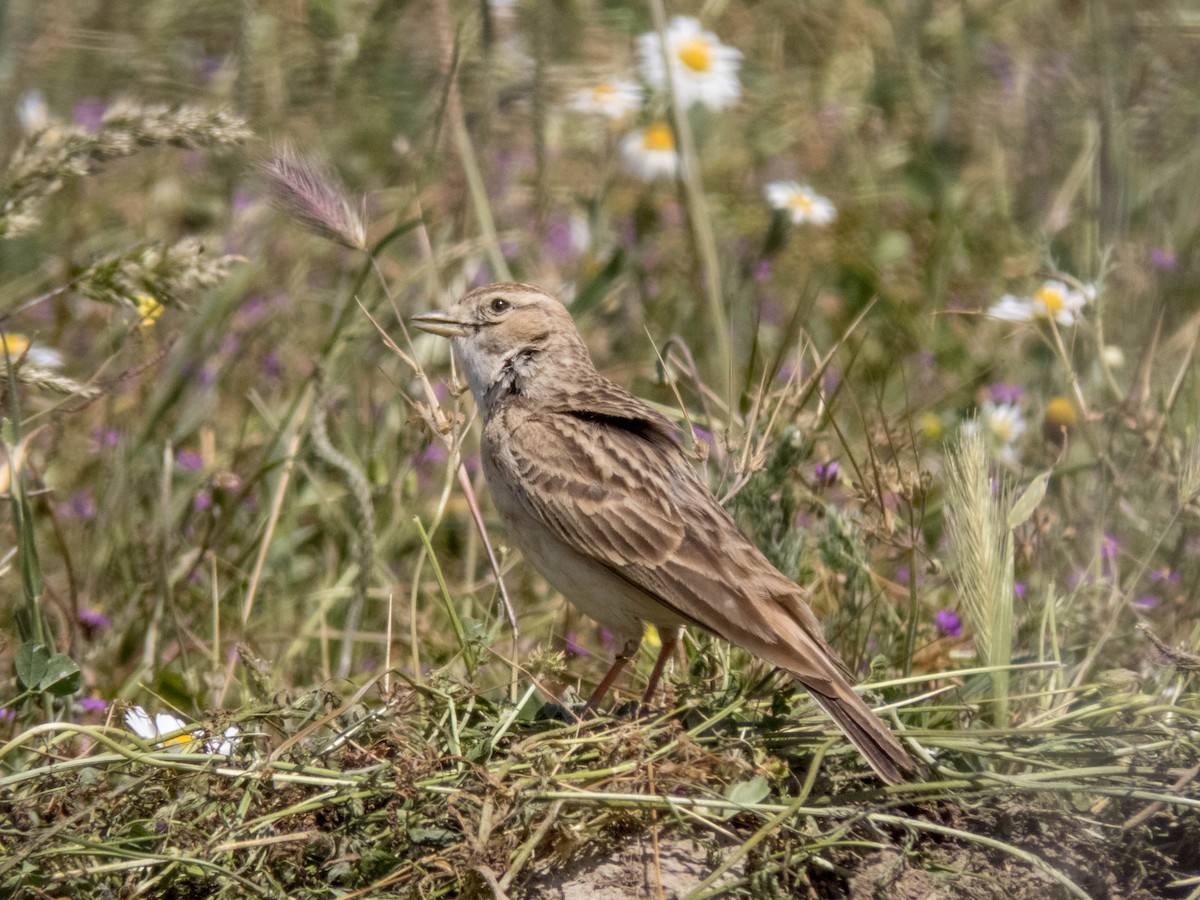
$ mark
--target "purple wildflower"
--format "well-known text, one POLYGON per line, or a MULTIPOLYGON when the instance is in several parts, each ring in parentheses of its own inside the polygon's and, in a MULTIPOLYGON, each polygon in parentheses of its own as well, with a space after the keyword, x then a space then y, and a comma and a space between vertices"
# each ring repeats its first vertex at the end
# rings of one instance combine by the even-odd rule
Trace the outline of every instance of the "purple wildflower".
POLYGON ((1016 598, 1021 599, 1025 597, 1027 590, 1027 585, 1024 583, 1018 582, 1014 584, 1014 594, 1016 598))
POLYGON ((1175 271, 1178 267, 1178 260, 1174 252, 1167 248, 1160 248, 1156 247, 1151 249, 1149 255, 1149 261, 1153 267, 1166 271, 1175 271))
POLYGON ((1150 570, 1148 574, 1149 581, 1173 585, 1177 585, 1180 580, 1179 572, 1168 569, 1150 570))
POLYGON ((93 630, 103 630, 111 627, 111 620, 98 610, 86 608, 79 611, 77 617, 79 622, 87 628, 93 630))
POLYGON ((85 697, 79 701, 81 709, 84 713, 89 714, 103 713, 107 707, 106 701, 101 698, 93 697, 85 697))
POLYGON ((1115 558, 1119 549, 1119 541, 1109 532, 1105 531, 1102 538, 1100 551, 1103 559, 1111 559, 1115 558))
POLYGON ((418 466, 434 466, 439 465, 445 462, 447 458, 447 454, 443 445, 438 442, 432 442, 415 457, 415 464, 418 466))
POLYGON ((957 637, 961 635, 962 631, 961 619, 955 611, 949 608, 944 608, 939 610, 935 617, 935 623, 938 629, 945 635, 951 637, 957 637))
POLYGON ((839 464, 835 461, 831 461, 827 463, 817 463, 815 467, 815 471, 814 475, 817 486, 822 488, 831 486, 837 482, 839 470, 839 464))
POLYGON ((191 450, 177 450, 175 454, 175 462, 180 468, 191 471, 200 470, 203 466, 203 460, 199 453, 191 450))
POLYGON ((57 509, 60 515, 66 518, 89 520, 95 517, 97 509, 94 499, 89 491, 84 490, 75 493, 65 502, 57 505, 57 509))
POLYGON ((762 283, 769 281, 772 274, 772 265, 770 259, 760 259, 756 265, 753 275, 754 282, 762 283))
POLYGON ((265 377, 272 380, 280 380, 283 373, 282 363, 279 354, 274 350, 270 350, 263 358, 261 365, 262 371, 265 377))
POLYGON ((577 641, 577 636, 574 631, 570 631, 565 635, 564 642, 566 651, 570 654, 577 657, 587 657, 591 655, 590 651, 588 650, 577 641))
POLYGON ((1025 391, 1021 385, 1008 383, 996 383, 989 386, 988 390, 989 398, 993 403, 1007 405, 1017 405, 1024 399, 1025 391))
POLYGON ((94 428, 91 434, 91 438, 89 446, 91 452, 96 453, 117 446, 120 440, 120 432, 114 429, 94 428))
POLYGON ((1112 562, 1116 557, 1120 549, 1120 545, 1116 537, 1109 532, 1105 531, 1101 540, 1100 548, 1101 568, 1102 576, 1106 578, 1111 576, 1113 572, 1113 567, 1112 562))
POLYGON ((1138 608, 1144 610, 1148 610, 1153 609, 1161 603, 1161 599, 1154 595, 1143 595, 1133 600, 1133 605, 1138 608))

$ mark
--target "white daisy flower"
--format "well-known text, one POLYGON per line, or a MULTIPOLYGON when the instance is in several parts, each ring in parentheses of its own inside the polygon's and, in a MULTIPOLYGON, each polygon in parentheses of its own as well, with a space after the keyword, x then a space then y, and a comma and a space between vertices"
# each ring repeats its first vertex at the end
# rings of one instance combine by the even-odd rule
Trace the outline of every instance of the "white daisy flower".
POLYGON ((1025 432, 1027 424, 1018 405, 985 401, 981 408, 981 416, 988 433, 1001 444, 1014 444, 1025 432))
POLYGON ((5 352, 14 363, 24 355, 24 360, 31 365, 45 369, 58 369, 62 367, 63 363, 62 355, 55 349, 32 344, 27 336, 17 333, 5 333, 0 341, 0 368, 3 368, 3 356, 5 352))
POLYGON ((997 403, 993 401, 985 401, 981 406, 978 424, 983 430, 986 439, 995 448, 1000 459, 1007 464, 1015 464, 1017 460, 1017 443, 1027 428, 1027 423, 1018 405, 1014 403, 997 403))
POLYGON ((614 79, 573 93, 567 101, 568 108, 581 113, 601 115, 613 120, 622 120, 636 112, 641 106, 643 91, 641 85, 626 79, 614 79))
POLYGON ((1032 321, 1053 318, 1058 324, 1066 326, 1074 325, 1081 316, 1083 308, 1096 297, 1095 286, 1087 285, 1081 291, 1057 279, 1046 280, 1032 297, 1020 298, 1013 295, 1005 295, 988 310, 988 315, 994 318, 1011 321, 1032 321))
POLYGON ((671 128, 666 123, 655 123, 627 135, 621 142, 621 150, 627 167, 636 175, 646 181, 674 177, 679 168, 679 158, 671 128))
POLYGON ((798 225, 808 223, 816 225, 827 225, 836 218, 836 209, 829 199, 816 193, 812 188, 794 181, 780 181, 767 184, 765 188, 766 199, 772 208, 787 212, 792 223, 798 225))
POLYGON ((714 109, 726 108, 739 100, 740 90, 738 75, 742 54, 735 48, 722 44, 714 34, 704 30, 696 18, 676 15, 671 21, 661 41, 657 31, 644 34, 638 37, 638 54, 643 77, 654 88, 665 90, 667 83, 664 56, 670 61, 671 82, 681 104, 686 108, 697 102, 714 109))
POLYGON ((1029 321, 1034 317, 1030 301, 1010 294, 1002 295, 1000 300, 989 308, 987 315, 993 318, 1008 321, 1029 321))

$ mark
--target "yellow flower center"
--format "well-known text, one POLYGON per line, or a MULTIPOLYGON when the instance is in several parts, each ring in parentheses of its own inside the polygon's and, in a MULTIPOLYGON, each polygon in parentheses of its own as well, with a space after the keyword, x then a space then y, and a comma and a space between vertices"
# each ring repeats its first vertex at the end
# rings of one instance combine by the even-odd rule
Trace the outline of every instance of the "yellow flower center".
POLYGON ((14 361, 27 351, 30 345, 29 339, 23 335, 16 333, 8 333, 3 336, 2 348, 7 354, 14 361))
POLYGON ((1042 286, 1036 293, 1034 299, 1045 311, 1047 315, 1054 316, 1066 306, 1066 298, 1063 292, 1058 288, 1047 284, 1042 286))
POLYGON ((1045 422, 1053 426, 1066 427, 1074 425, 1077 421, 1077 414, 1074 406, 1067 397, 1055 397, 1048 401, 1045 412, 1045 422))
POLYGON ((643 147, 646 151, 661 152, 669 152, 675 149, 674 137, 670 128, 666 125, 661 123, 648 126, 643 133, 643 147))
POLYGON ((613 101, 616 97, 617 91, 615 86, 607 83, 596 86, 593 90, 593 100, 598 103, 608 103, 613 101))
POLYGON ((795 192, 788 199, 788 203, 790 207, 804 214, 811 214, 814 206, 813 199, 810 195, 802 192, 795 192))
POLYGON ((704 73, 710 71, 712 60, 711 45, 704 37, 696 36, 688 39, 680 44, 677 51, 678 58, 685 66, 697 73, 704 73))
POLYGON ((1012 434, 1012 421, 1006 417, 993 416, 989 422, 989 426, 994 435, 1002 442, 1006 444, 1010 442, 1012 434))

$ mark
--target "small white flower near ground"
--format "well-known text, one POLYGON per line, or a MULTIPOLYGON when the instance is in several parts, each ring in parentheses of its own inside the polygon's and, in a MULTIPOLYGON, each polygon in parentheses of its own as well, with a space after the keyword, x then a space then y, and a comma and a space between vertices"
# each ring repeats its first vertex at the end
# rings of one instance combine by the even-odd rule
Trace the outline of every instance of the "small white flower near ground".
POLYGON ((765 188, 766 199, 772 208, 786 212, 793 224, 799 225, 808 223, 821 226, 829 224, 836 218, 836 208, 829 199, 817 193, 810 187, 795 181, 778 181, 767 184, 765 188))
POLYGON ((671 128, 666 123, 655 123, 627 135, 621 142, 621 151, 627 167, 633 174, 646 181, 653 181, 662 178, 673 178, 679 170, 679 158, 671 128))
POLYGON ((1027 425, 1019 407, 1015 404, 996 403, 991 401, 984 401, 981 411, 983 422, 991 435, 1002 444, 1010 444, 1016 442, 1025 432, 1027 425))
POLYGON ((42 369, 62 369, 63 361, 61 353, 55 349, 34 344, 26 336, 16 333, 5 333, 0 341, 0 368, 4 366, 3 357, 5 353, 15 363, 23 356, 25 362, 42 369))
POLYGON ((627 79, 613 79, 575 92, 568 97, 567 105, 569 109, 577 112, 600 115, 615 121, 624 120, 641 108, 643 90, 640 85, 627 79))
POLYGON ((1018 404, 985 401, 980 408, 980 419, 988 439, 998 450, 999 457, 1006 463, 1015 463, 1017 458, 1017 443, 1027 429, 1027 423, 1018 404))
POLYGON ((1087 285, 1082 291, 1056 279, 1051 279, 1044 282, 1032 297, 1022 298, 1010 294, 1003 297, 989 308, 988 316, 1002 320, 1026 322, 1053 318, 1059 325, 1068 326, 1074 325, 1079 319, 1085 306, 1096 298, 1095 286, 1087 285))

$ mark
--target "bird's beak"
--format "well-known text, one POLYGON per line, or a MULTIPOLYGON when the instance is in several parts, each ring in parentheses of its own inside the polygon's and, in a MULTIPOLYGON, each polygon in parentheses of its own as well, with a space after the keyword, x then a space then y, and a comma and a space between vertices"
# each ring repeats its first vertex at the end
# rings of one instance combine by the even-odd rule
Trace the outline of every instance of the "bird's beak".
POLYGON ((466 325, 457 318, 454 309, 427 312, 413 317, 409 320, 420 330, 436 335, 450 338, 464 336, 467 332, 466 325))

